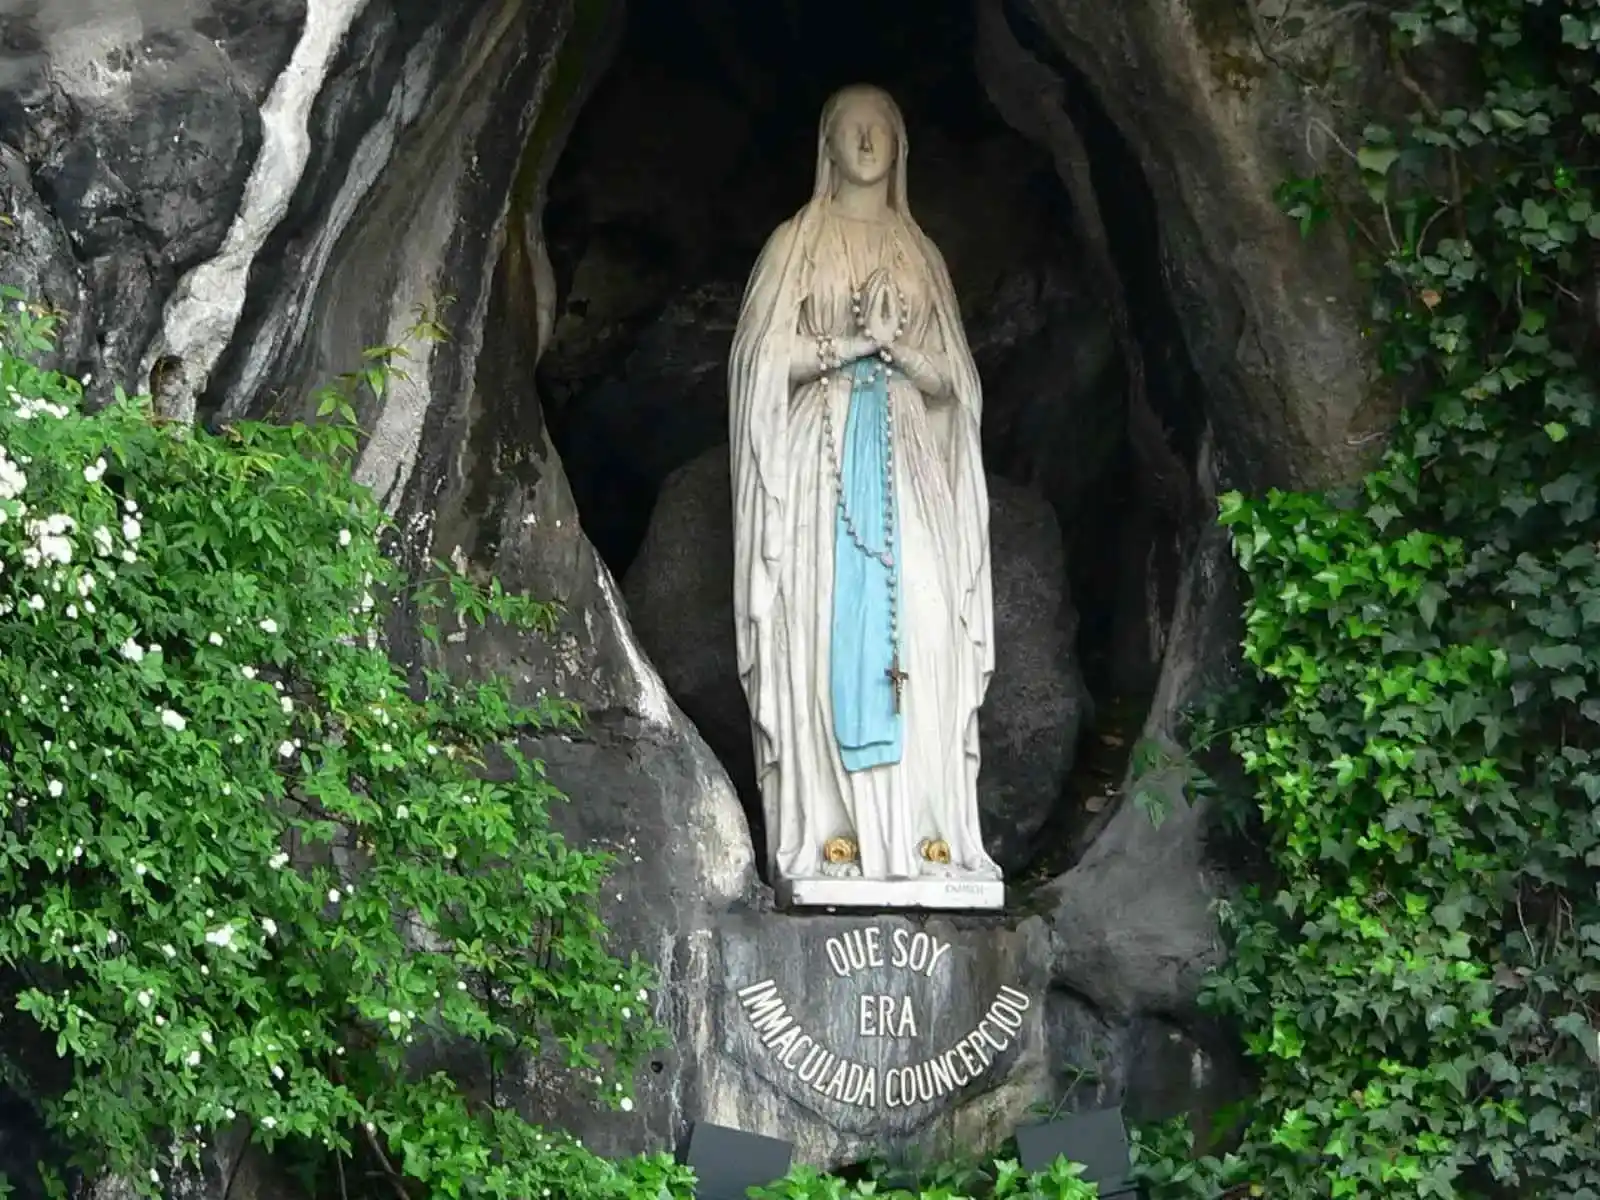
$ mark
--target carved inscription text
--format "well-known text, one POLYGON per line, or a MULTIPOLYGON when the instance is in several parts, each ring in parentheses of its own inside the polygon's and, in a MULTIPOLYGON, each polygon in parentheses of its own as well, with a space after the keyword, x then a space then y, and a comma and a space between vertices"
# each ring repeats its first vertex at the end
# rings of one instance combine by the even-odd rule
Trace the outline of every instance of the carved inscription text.
MULTIPOLYGON (((1023 991, 1002 986, 975 1027, 951 1046, 907 1066, 880 1069, 876 1065, 853 1061, 822 1045, 795 1017, 771 978, 741 988, 737 995, 762 1044, 776 1056, 781 1066, 826 1098, 861 1107, 899 1108, 934 1101, 978 1078, 1018 1038, 1031 1000, 1023 991)), ((951 951, 949 944, 925 932, 873 926, 828 937, 823 949, 831 972, 841 981, 886 968, 897 974, 933 978, 951 951)), ((860 1037, 917 1041, 930 1014, 919 1014, 909 995, 898 992, 862 991, 853 1002, 853 1023, 860 1037)))

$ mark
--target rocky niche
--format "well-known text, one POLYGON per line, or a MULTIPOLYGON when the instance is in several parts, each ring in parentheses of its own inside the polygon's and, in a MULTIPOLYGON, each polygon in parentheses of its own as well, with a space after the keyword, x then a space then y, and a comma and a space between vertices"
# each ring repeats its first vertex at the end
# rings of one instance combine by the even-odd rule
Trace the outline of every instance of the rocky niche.
MULTIPOLYGON (((1336 244, 1306 245, 1271 206, 1272 180, 1314 170, 1343 95, 1381 91, 1381 57, 1348 20, 1315 21, 1313 44, 1262 48, 1249 24, 1199 0, 986 0, 926 7, 879 0, 640 0, 391 0, 107 0, 67 6, 21 2, 0 29, 0 277, 69 314, 56 360, 99 393, 149 387, 172 419, 309 418, 313 386, 353 367, 366 345, 405 343, 421 309, 439 317, 450 339, 411 343, 406 376, 359 414, 368 433, 358 469, 396 519, 395 554, 411 568, 445 557, 564 604, 566 619, 549 642, 493 629, 446 643, 445 664, 564 692, 587 709, 582 734, 529 743, 572 799, 558 815, 571 837, 616 852, 606 908, 618 941, 660 967, 657 1012, 672 1045, 642 1071, 632 1114, 603 1113, 577 1080, 536 1060, 523 1071, 515 1102, 611 1154, 676 1144, 696 1119, 781 1136, 814 1164, 999 1142, 1038 1104, 1123 1103, 1135 1119, 1209 1107, 1228 1090, 1230 1049, 1195 1013, 1195 983, 1219 952, 1210 904, 1228 885, 1207 851, 1208 812, 1185 797, 1176 765, 1139 782, 1166 797, 1159 824, 1123 798, 1128 750, 1143 736, 1176 763, 1183 706, 1227 676, 1238 616, 1227 547, 1207 519, 1218 487, 1338 480, 1353 470, 1379 433, 1351 265, 1336 244), (985 388, 984 453, 991 486, 999 665, 983 713, 985 838, 1015 884, 1006 914, 985 918, 779 914, 755 867, 750 756, 729 631, 725 356, 743 282, 763 238, 808 192, 817 108, 834 87, 857 78, 894 91, 910 121, 913 203, 949 260, 985 388), (1278 70, 1297 55, 1340 62, 1317 90, 1278 70)), ((395 655, 420 666, 425 646, 404 610, 392 629, 395 655)))

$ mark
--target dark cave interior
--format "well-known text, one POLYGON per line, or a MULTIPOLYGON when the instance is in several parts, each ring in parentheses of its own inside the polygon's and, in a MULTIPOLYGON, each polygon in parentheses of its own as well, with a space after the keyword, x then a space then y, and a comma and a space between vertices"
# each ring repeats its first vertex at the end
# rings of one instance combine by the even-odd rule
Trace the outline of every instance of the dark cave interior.
MULTIPOLYGON (((983 436, 987 472, 1046 501, 1059 526, 1064 644, 1086 692, 1074 771, 1053 807, 1051 845, 1077 844, 1121 777, 1156 676, 1182 547, 1190 531, 1158 502, 1129 433, 1129 373, 1079 219, 1051 152, 1008 127, 990 102, 973 58, 974 20, 970 4, 912 6, 890 0, 829 0, 752 5, 733 0, 638 0, 609 69, 582 110, 550 181, 543 225, 557 284, 556 324, 537 377, 543 407, 589 537, 617 579, 625 580, 645 540, 657 498, 669 475, 727 442, 726 357, 746 277, 767 236, 810 195, 817 117, 829 93, 848 82, 875 82, 894 94, 908 120, 911 209, 948 260, 985 393, 983 436)), ((1161 434, 1180 460, 1194 462, 1204 403, 1162 281, 1156 207, 1138 163, 1081 78, 1017 4, 1006 13, 1015 38, 1060 78, 1065 106, 1088 151, 1096 195, 1161 434)), ((753 808, 752 783, 737 761, 748 749, 716 734, 679 695, 753 808)))

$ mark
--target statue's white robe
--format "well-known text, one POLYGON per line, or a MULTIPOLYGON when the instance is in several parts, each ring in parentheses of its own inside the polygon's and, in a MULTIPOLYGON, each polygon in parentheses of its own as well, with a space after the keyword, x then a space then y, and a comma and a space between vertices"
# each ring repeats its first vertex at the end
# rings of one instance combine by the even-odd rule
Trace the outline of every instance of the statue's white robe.
MULTIPOLYGON (((899 205, 873 238, 864 238, 829 211, 825 152, 819 152, 819 196, 769 238, 747 286, 729 365, 738 671, 752 712, 757 771, 766 822, 768 861, 775 879, 815 878, 824 841, 839 835, 857 839, 863 877, 902 879, 925 871, 917 846, 926 838, 946 841, 955 873, 997 878, 1000 872, 981 845, 976 795, 979 760, 977 716, 994 664, 987 491, 980 451, 981 392, 943 258, 899 205), (903 374, 892 379, 896 495, 901 536, 901 660, 905 670, 903 752, 897 764, 845 772, 833 734, 829 662, 837 497, 831 457, 822 442, 826 406, 836 440, 845 431, 850 385, 837 377, 790 386, 791 365, 801 356, 816 356, 818 335, 852 335, 850 295, 875 265, 887 265, 906 295, 909 319, 904 337, 934 357, 947 381, 938 398, 923 397, 903 374)), ((904 196, 903 152, 896 184, 904 196)))

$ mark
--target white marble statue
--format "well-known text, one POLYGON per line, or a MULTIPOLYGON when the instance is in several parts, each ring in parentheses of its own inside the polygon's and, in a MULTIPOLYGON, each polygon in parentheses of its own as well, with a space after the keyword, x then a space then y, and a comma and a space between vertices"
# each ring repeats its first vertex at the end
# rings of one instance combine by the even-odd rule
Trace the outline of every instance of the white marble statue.
POLYGON ((891 97, 875 87, 853 86, 832 96, 821 117, 814 191, 809 202, 770 237, 747 285, 729 364, 738 669, 753 717, 756 760, 774 880, 985 880, 1001 893, 999 869, 982 847, 976 797, 979 762, 977 714, 994 666, 987 489, 980 456, 980 387, 943 257, 910 215, 907 194, 907 143, 903 117, 891 97))

